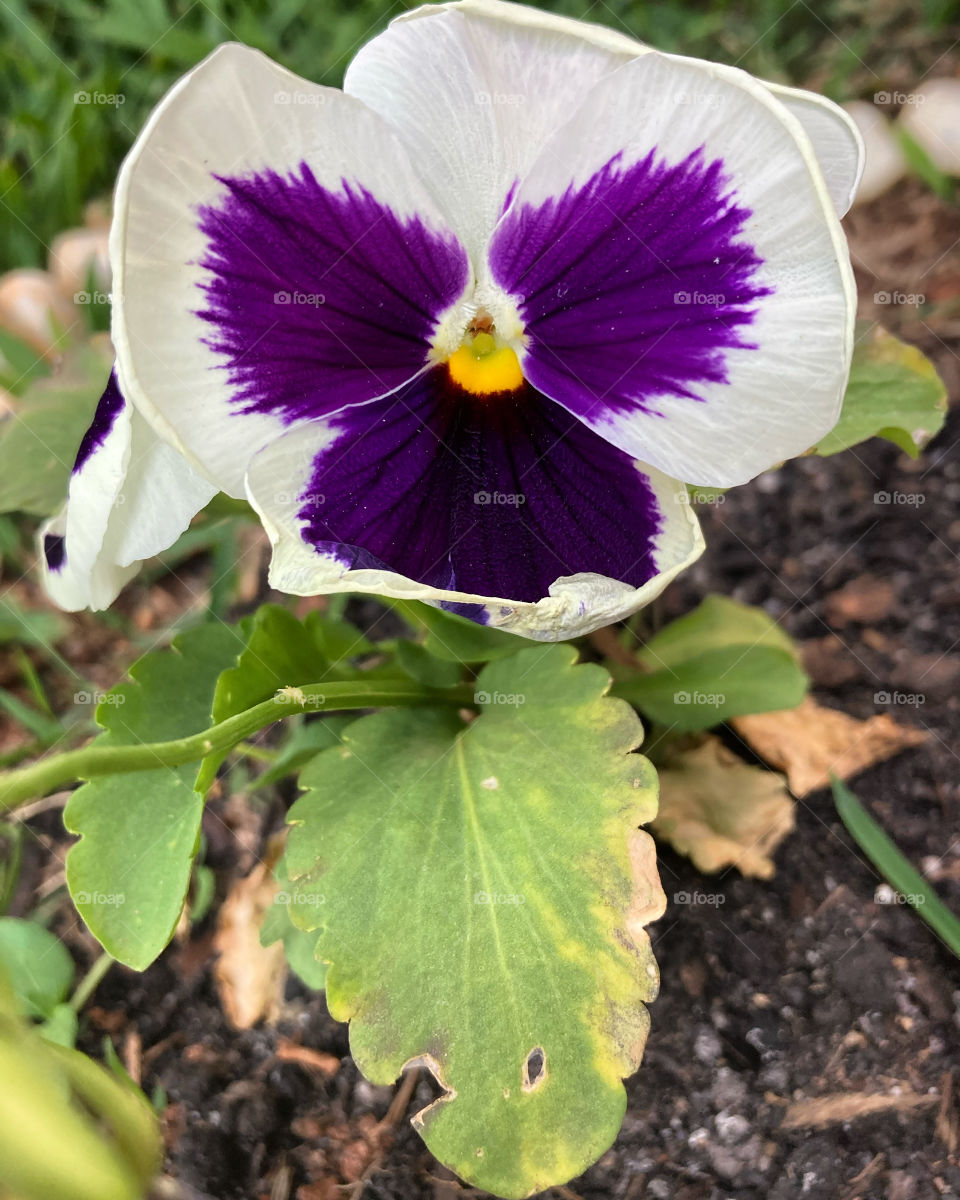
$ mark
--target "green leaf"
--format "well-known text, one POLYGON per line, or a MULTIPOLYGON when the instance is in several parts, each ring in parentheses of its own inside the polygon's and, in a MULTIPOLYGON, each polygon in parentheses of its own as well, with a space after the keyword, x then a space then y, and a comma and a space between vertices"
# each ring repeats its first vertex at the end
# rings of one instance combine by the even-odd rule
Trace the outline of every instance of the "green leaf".
POLYGON ((69 627, 63 616, 56 612, 31 611, 22 607, 12 595, 6 595, 0 604, 0 643, 13 642, 27 646, 37 646, 46 649, 64 637, 69 627))
POLYGON ((0 329, 0 386, 18 395, 22 393, 33 380, 49 375, 49 365, 46 359, 27 343, 6 330, 0 329))
POLYGON ((47 1018, 38 1029, 39 1033, 45 1040, 64 1047, 71 1048, 75 1045, 78 1029, 78 1016, 72 1005, 68 1003, 60 1003, 55 1006, 47 1018))
POLYGON ((312 612, 303 623, 281 605, 267 604, 260 607, 254 616, 241 624, 245 642, 236 664, 223 672, 217 684, 213 707, 214 720, 219 722, 272 696, 283 686, 320 682, 327 678, 342 678, 344 673, 333 672, 333 667, 348 657, 356 657, 371 650, 370 643, 358 632, 344 622, 329 622, 322 613, 312 612))
POLYGON ((943 940, 954 955, 960 958, 960 919, 942 902, 928 882, 912 865, 866 810, 855 795, 835 776, 832 780, 833 795, 838 812, 846 827, 860 847, 887 882, 900 893, 935 933, 943 940))
POLYGON ((798 662, 796 650, 787 634, 763 610, 717 595, 710 595, 692 612, 666 626, 638 651, 638 657, 650 671, 644 675, 616 665, 611 668, 617 677, 614 694, 630 701, 655 720, 678 733, 705 730, 735 716, 793 708, 803 700, 809 682, 798 662))
POLYGON ((868 335, 862 332, 854 353, 850 377, 838 425, 813 449, 818 455, 829 456, 877 436, 893 442, 914 459, 943 426, 947 410, 946 389, 932 363, 917 348, 900 341, 878 325, 868 335))
MULTIPOLYGON (((75 791, 64 812, 64 825, 81 839, 67 854, 67 880, 75 905, 94 935, 114 958, 141 971, 154 960, 170 939, 183 906, 198 842, 204 797, 195 788, 198 768, 195 764, 96 778, 75 791)), ((241 643, 236 631, 220 624, 208 624, 179 635, 170 649, 148 654, 130 669, 131 680, 109 691, 97 708, 97 721, 105 730, 96 744, 114 746, 175 739, 209 726, 214 688, 222 670, 234 661, 241 643)))
POLYGON ((70 471, 83 435, 90 423, 110 370, 102 352, 90 346, 82 346, 70 353, 55 376, 35 381, 21 397, 16 417, 0 421, 0 512, 22 511, 40 516, 49 516, 56 512, 65 501, 70 471))
POLYGON ((298 771, 321 751, 340 744, 343 731, 354 718, 334 716, 308 720, 295 717, 286 723, 291 727, 288 738, 282 746, 275 761, 255 781, 256 788, 268 786, 298 771))
POLYGON ((209 911, 215 897, 216 887, 216 879, 214 871, 203 863, 196 866, 194 871, 190 910, 190 920, 192 924, 199 924, 205 917, 209 911))
POLYGON ((926 150, 897 122, 892 127, 894 135, 899 143, 910 170, 937 196, 952 203, 956 199, 957 182, 936 165, 926 150))
POLYGON ((293 807, 287 853, 292 918, 302 929, 318 931, 317 955, 329 964, 326 998, 335 1018, 351 1021, 351 1050, 360 1069, 376 1084, 390 1084, 411 1061, 423 1060, 448 1093, 414 1119, 432 1153, 471 1184, 506 1197, 520 1197, 567 1181, 603 1153, 616 1136, 627 1103, 621 1081, 639 1062, 649 1024, 644 1004, 657 992, 657 970, 643 925, 664 911, 651 838, 636 827, 655 813, 655 776, 647 760, 631 754, 643 733, 630 707, 606 696, 610 677, 596 665, 576 666, 573 646, 527 648, 508 661, 487 665, 476 683, 482 714, 467 724, 450 708, 382 712, 350 724, 343 747, 320 754, 301 776, 308 793, 293 807))
POLYGON ((19 1011, 26 1016, 49 1018, 68 993, 74 977, 74 964, 67 950, 57 937, 41 925, 33 921, 3 916, 0 920, 0 970, 7 978, 13 989, 19 1011))
POLYGON ((797 650, 789 635, 762 608, 744 604, 719 594, 710 594, 691 612, 667 624, 637 652, 637 656, 651 670, 682 666, 706 650, 754 646, 785 651, 796 659, 797 650))
POLYGON ((439 658, 424 646, 412 641, 400 641, 397 645, 396 653, 398 665, 412 678, 428 687, 441 688, 455 686, 461 679, 462 667, 459 661, 439 658))
POLYGON ((278 886, 273 903, 266 913, 262 922, 260 936, 261 944, 266 947, 281 940, 289 967, 307 986, 315 990, 322 990, 326 984, 327 965, 317 960, 315 952, 318 939, 316 933, 306 932, 291 921, 289 914, 291 897, 289 877, 287 873, 285 860, 281 858, 274 869, 274 877, 278 886))
POLYGON ((498 660, 530 647, 530 640, 493 628, 487 627, 436 607, 419 602, 393 599, 387 602, 414 627, 426 631, 425 647, 436 658, 459 663, 478 663, 498 660))
MULTIPOLYGON (((349 678, 357 674, 343 660, 369 652, 372 647, 365 637, 345 622, 331 620, 317 612, 311 613, 303 623, 281 605, 265 604, 239 626, 245 641, 234 665, 223 671, 217 683, 213 703, 213 719, 219 722, 273 696, 280 688, 349 678)), ((210 785, 225 754, 207 757, 202 765, 197 786, 205 791, 210 785)))

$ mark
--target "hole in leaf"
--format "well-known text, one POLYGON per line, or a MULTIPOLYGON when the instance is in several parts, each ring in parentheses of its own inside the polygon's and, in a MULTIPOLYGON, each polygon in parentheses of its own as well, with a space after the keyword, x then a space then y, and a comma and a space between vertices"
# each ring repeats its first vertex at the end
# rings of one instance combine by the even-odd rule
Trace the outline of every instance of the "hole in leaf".
POLYGON ((546 1076, 546 1068, 545 1053, 542 1047, 536 1047, 529 1052, 523 1066, 523 1091, 529 1092, 538 1086, 546 1076))

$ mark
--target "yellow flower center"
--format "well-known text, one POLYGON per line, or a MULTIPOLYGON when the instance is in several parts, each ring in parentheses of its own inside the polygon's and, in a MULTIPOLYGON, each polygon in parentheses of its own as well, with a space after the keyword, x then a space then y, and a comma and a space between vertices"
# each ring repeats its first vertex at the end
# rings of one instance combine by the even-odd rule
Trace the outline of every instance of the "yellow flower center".
POLYGON ((520 363, 514 350, 509 345, 498 345, 494 336, 484 329, 476 332, 471 329, 463 343, 447 360, 447 365, 452 381, 468 392, 479 395, 488 395, 515 390, 521 387, 524 381, 520 363))

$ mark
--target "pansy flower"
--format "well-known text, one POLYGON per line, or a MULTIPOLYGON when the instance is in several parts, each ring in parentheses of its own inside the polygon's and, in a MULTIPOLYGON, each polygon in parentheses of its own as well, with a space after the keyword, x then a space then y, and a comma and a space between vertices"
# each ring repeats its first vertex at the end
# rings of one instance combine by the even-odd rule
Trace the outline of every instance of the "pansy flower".
POLYGON ((838 215, 850 204, 862 163, 858 134, 840 109, 811 94, 761 83, 739 70, 657 52, 615 32, 496 0, 464 0, 409 12, 358 52, 341 91, 307 83, 244 46, 224 45, 174 87, 153 114, 120 172, 111 241, 117 374, 77 463, 66 514, 47 533, 50 586, 65 606, 107 604, 139 560, 156 551, 216 489, 250 500, 273 542, 272 586, 299 595, 357 590, 426 600, 529 637, 549 640, 577 635, 636 611, 702 551, 702 539, 684 485, 734 486, 814 444, 837 420, 851 356, 854 287, 838 215))

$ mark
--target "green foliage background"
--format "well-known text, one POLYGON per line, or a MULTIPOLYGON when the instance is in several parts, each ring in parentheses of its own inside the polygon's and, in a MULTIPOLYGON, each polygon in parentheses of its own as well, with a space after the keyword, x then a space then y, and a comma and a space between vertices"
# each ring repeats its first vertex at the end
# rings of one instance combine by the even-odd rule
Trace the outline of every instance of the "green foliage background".
MULTIPOLYGON (((336 86, 354 50, 408 5, 392 0, 4 0, 0 5, 0 269, 44 262, 51 237, 80 220, 85 202, 108 194, 119 163, 151 107, 174 80, 224 40, 240 40, 260 48, 297 73, 336 86), (76 103, 76 94, 124 97, 122 104, 76 103)), ((764 77, 814 86, 835 98, 871 94, 890 82, 917 78, 955 40, 960 0, 730 0, 688 0, 684 3, 643 3, 633 0, 551 0, 541 6, 619 28, 664 49, 735 63, 764 77)))

